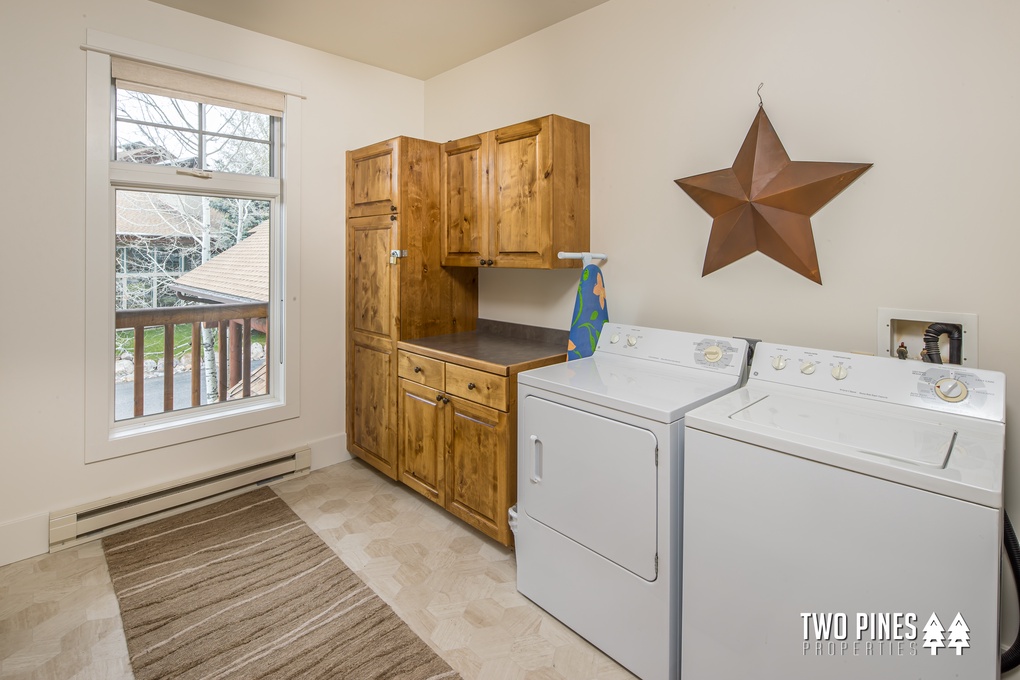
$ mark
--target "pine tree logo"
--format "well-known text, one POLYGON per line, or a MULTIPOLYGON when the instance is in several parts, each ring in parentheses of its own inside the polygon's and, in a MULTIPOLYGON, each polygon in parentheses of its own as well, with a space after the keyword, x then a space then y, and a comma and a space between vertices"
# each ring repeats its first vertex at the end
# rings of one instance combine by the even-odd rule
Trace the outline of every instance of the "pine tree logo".
MULTIPOLYGON (((931 649, 931 655, 937 655, 938 649, 945 647, 944 636, 944 628, 934 611, 923 629, 924 635, 924 641, 922 647, 931 649)), ((965 630, 964 635, 966 635, 966 628, 964 623, 963 625, 965 630)), ((962 616, 957 618, 962 622, 962 616)), ((969 645, 966 641, 964 644, 969 645)))
POLYGON ((969 648, 969 628, 963 618, 961 613, 958 612, 950 625, 948 630, 949 634, 948 647, 955 648, 957 655, 962 655, 962 648, 969 648))

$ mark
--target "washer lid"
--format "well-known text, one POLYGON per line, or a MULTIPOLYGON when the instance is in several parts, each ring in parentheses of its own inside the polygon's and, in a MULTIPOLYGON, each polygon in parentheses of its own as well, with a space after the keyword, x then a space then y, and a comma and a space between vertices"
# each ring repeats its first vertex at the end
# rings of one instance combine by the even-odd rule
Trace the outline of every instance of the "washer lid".
POLYGON ((731 416, 732 420, 775 429, 782 432, 837 442, 864 453, 938 469, 945 467, 957 437, 956 429, 947 425, 920 420, 900 419, 893 420, 880 414, 847 408, 835 409, 828 405, 788 395, 770 394, 731 416))
POLYGON ((706 370, 674 366, 651 360, 597 353, 589 357, 518 373, 518 384, 536 387, 663 423, 670 423, 682 418, 687 411, 737 387, 740 382, 740 376, 706 370))
POLYGON ((760 447, 994 508, 1002 508, 1003 467, 1005 436, 1003 423, 889 403, 811 391, 782 385, 747 385, 687 413, 684 424, 687 429, 696 429, 760 447))

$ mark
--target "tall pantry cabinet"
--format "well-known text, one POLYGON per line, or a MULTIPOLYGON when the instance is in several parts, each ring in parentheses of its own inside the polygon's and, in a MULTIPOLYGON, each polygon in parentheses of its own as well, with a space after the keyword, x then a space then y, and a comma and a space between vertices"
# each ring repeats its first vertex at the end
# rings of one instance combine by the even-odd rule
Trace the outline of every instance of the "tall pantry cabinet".
POLYGON ((406 137, 399 137, 346 153, 347 196, 346 387, 348 450, 393 479, 398 479, 397 402, 398 371, 396 343, 400 340, 474 330, 477 317, 477 269, 440 267, 440 144, 406 137))

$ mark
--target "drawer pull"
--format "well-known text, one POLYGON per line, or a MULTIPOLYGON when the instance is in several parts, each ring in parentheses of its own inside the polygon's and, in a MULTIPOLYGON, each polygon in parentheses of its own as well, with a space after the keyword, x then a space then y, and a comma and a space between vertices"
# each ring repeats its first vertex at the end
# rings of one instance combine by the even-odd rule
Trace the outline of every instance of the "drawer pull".
POLYGON ((420 373, 422 370, 420 366, 415 366, 414 368, 414 372, 416 373, 420 373))
POLYGON ((470 381, 467 385, 467 389, 472 390, 474 390, 476 387, 475 383, 471 382, 470 381))

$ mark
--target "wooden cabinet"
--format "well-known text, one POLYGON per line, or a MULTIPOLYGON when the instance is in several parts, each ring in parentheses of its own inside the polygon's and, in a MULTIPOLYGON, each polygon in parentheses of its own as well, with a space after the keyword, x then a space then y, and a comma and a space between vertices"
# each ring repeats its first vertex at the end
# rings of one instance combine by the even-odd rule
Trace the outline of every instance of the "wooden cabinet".
POLYGON ((512 545, 512 535, 507 522, 507 510, 516 501, 516 446, 515 407, 516 375, 499 375, 449 362, 437 361, 421 355, 399 351, 400 436, 399 480, 445 508, 454 515, 505 545, 512 545))
POLYGON ((554 344, 533 339, 477 339, 472 333, 478 321, 477 266, 544 268, 579 266, 579 261, 559 261, 558 250, 588 251, 589 216, 588 125, 556 116, 549 116, 443 145, 403 136, 346 153, 346 430, 348 451, 392 478, 400 480, 506 546, 513 542, 505 514, 516 498, 516 372, 565 360, 565 339, 554 344), (444 347, 464 336, 469 350, 507 357, 503 363, 476 357, 465 362, 419 345, 421 353, 398 351, 398 345, 442 336, 444 347))
POLYGON ((589 125, 552 115, 442 144, 441 166, 442 184, 442 263, 446 266, 541 268, 578 267, 579 260, 558 260, 558 251, 586 251, 590 249, 590 216, 589 125))
POLYGON ((347 450, 396 480, 397 476, 397 341, 408 338, 419 338, 474 329, 477 317, 477 280, 471 270, 441 268, 439 224, 440 149, 437 143, 400 137, 347 153, 346 354, 347 450))

